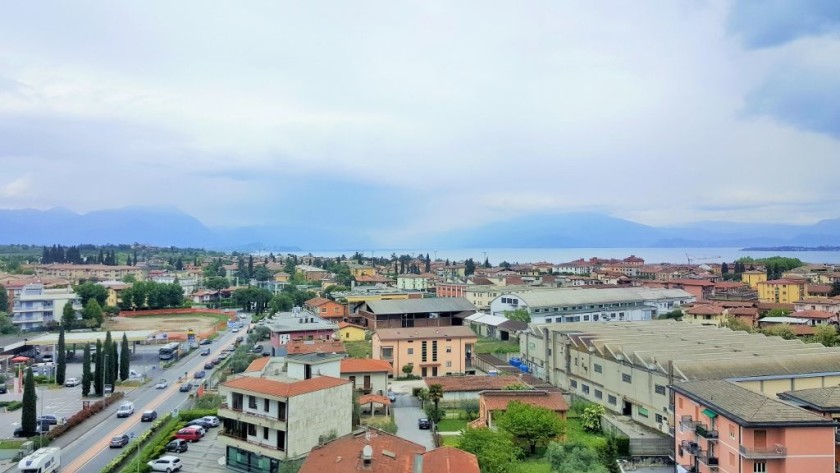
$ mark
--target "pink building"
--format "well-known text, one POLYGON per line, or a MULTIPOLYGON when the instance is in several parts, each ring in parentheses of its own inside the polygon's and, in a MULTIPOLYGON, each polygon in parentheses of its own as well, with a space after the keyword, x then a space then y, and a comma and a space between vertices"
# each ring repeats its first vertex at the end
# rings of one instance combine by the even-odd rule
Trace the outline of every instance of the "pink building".
POLYGON ((675 404, 675 457, 678 472, 766 473, 835 472, 835 422, 803 409, 744 388, 732 382, 720 380, 687 382, 671 386, 675 404))

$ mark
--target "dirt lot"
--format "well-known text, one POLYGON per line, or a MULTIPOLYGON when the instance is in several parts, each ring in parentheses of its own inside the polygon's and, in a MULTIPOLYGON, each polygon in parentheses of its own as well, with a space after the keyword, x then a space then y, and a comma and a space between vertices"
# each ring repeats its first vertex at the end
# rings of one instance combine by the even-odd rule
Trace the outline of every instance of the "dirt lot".
POLYGON ((156 330, 170 332, 183 332, 190 328, 200 333, 210 330, 214 326, 219 323, 220 319, 217 314, 200 315, 202 314, 177 315, 173 314, 168 316, 164 315, 127 317, 115 317, 111 320, 105 322, 104 329, 113 331, 134 330, 156 330))

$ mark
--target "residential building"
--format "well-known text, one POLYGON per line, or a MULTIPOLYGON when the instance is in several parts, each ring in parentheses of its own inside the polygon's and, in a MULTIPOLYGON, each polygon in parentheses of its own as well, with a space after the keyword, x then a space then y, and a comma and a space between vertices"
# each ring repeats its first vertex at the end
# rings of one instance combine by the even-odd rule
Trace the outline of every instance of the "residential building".
MULTIPOLYGON (((306 379, 295 379, 290 376, 274 375, 265 375, 258 371, 244 373, 219 385, 219 393, 224 400, 217 413, 223 424, 223 430, 217 439, 226 448, 226 465, 230 470, 244 472, 276 473, 282 461, 300 458, 308 454, 310 450, 331 437, 342 436, 351 432, 352 420, 352 387, 349 381, 337 377, 316 375, 317 370, 305 370, 312 376, 306 379)), ((297 363, 289 360, 290 366, 297 363)), ((289 369, 289 373, 300 371, 289 369)))
POLYGON ((722 281, 714 283, 713 293, 710 297, 710 300, 717 301, 747 301, 752 302, 758 300, 758 294, 757 290, 742 282, 734 281, 722 281))
POLYGON ((766 316, 758 320, 758 327, 762 329, 766 329, 778 326, 784 326, 790 328, 796 336, 810 336, 815 334, 815 328, 808 319, 785 316, 766 316))
POLYGON ((794 307, 795 311, 810 310, 815 310, 831 312, 836 314, 840 314, 840 297, 826 298, 811 298, 809 297, 795 302, 794 307))
POLYGON ((628 416, 638 423, 667 434, 674 423, 669 418, 670 406, 667 385, 684 381, 730 379, 749 389, 772 396, 784 391, 835 385, 840 384, 840 351, 820 345, 709 326, 697 325, 687 331, 685 323, 671 320, 656 320, 643 322, 556 324, 530 324, 529 330, 520 335, 520 357, 533 375, 579 397, 603 404, 607 410, 615 414, 628 416))
POLYGON ((427 377, 423 379, 424 383, 427 388, 436 384, 441 385, 443 389, 443 395, 442 402, 454 403, 467 400, 478 400, 480 392, 491 390, 503 390, 507 387, 516 385, 520 385, 530 387, 521 377, 513 375, 476 375, 474 376, 449 376, 427 377))
POLYGON ((475 370, 472 365, 472 358, 477 337, 467 326, 426 326, 407 328, 391 328, 379 329, 374 333, 372 341, 372 354, 374 359, 388 360, 393 366, 393 376, 404 376, 403 367, 410 364, 413 368, 411 373, 422 377, 455 374, 474 374, 475 370))
POLYGON ((518 334, 528 329, 528 323, 515 320, 511 320, 506 317, 482 313, 476 313, 464 318, 465 325, 469 325, 476 334, 483 337, 494 338, 504 341, 513 340, 517 340, 518 334))
POLYGON ((711 304, 699 304, 683 309, 682 321, 687 323, 701 325, 706 325, 721 326, 725 320, 725 317, 729 315, 729 310, 719 305, 711 304))
POLYGON ((339 354, 346 355, 346 350, 341 340, 325 339, 301 340, 293 340, 287 342, 285 348, 288 355, 302 354, 323 353, 339 354))
POLYGON ((363 326, 347 322, 338 322, 340 340, 347 342, 356 341, 365 341, 367 331, 363 326))
MULTIPOLYGON (((122 291, 132 286, 121 281, 104 281, 97 283, 107 288, 108 294, 105 305, 117 307, 121 299, 120 295, 122 291)), ((190 292, 185 292, 185 294, 190 294, 190 292)))
POLYGON ((484 285, 472 284, 467 286, 463 296, 479 310, 484 311, 489 311, 491 302, 496 298, 503 294, 507 294, 515 292, 520 293, 530 292, 540 290, 548 290, 553 288, 524 285, 484 285))
POLYGON ((279 313, 270 318, 266 326, 271 331, 270 342, 272 349, 272 356, 280 356, 286 353, 286 344, 292 340, 315 340, 334 339, 338 325, 305 311, 279 313))
POLYGON ((800 311, 795 311, 789 314, 790 317, 808 320, 809 325, 814 326, 821 325, 836 324, 840 323, 840 316, 837 314, 832 312, 817 310, 804 310, 800 311))
POLYGON ((418 299, 423 298, 423 293, 416 291, 408 291, 381 285, 373 285, 369 286, 355 286, 351 291, 341 292, 334 292, 333 295, 337 300, 340 299, 348 303, 348 315, 354 314, 358 307, 369 301, 397 300, 418 299))
POLYGON ((526 309, 530 315, 532 323, 559 323, 601 321, 636 321, 653 319, 658 315, 695 301, 695 297, 681 289, 663 289, 636 287, 627 288, 577 289, 572 288, 550 289, 521 293, 503 294, 491 302, 490 313, 494 315, 502 315, 507 311, 526 309))
POLYGON ((401 274, 397 276, 396 287, 400 289, 406 290, 427 291, 432 285, 430 279, 431 274, 426 276, 415 274, 401 274))
POLYGON ((321 297, 315 297, 315 298, 305 301, 304 308, 313 313, 318 315, 323 318, 330 320, 340 320, 344 318, 346 314, 346 306, 333 300, 321 297))
POLYGON ((301 467, 298 473, 356 473, 360 472, 373 473, 479 473, 478 461, 474 455, 455 448, 446 446, 427 451, 423 446, 388 433, 371 428, 353 433, 331 441, 312 450, 301 467))
POLYGON ((435 285, 436 295, 438 298, 453 297, 465 297, 466 290, 468 285, 466 283, 456 282, 450 282, 440 283, 440 282, 435 285))
POLYGON ((392 286, 394 283, 393 279, 385 276, 379 275, 364 275, 356 277, 356 283, 363 285, 373 285, 392 286))
POLYGON ((90 281, 121 280, 127 276, 132 275, 138 280, 145 280, 145 272, 143 267, 137 266, 113 266, 97 264, 50 264, 46 265, 35 265, 33 268, 37 276, 42 277, 46 277, 65 278, 77 285, 81 280, 90 281))
POLYGON ((10 308, 12 315, 12 323, 21 330, 25 331, 36 329, 54 324, 61 324, 64 306, 70 301, 77 315, 81 312, 82 307, 78 297, 70 287, 51 289, 45 289, 44 285, 35 283, 24 286, 21 291, 15 298, 13 304, 10 308))
POLYGON ((758 308, 752 307, 735 307, 728 309, 728 316, 734 318, 751 327, 758 327, 759 313, 758 308))
POLYGON ((806 297, 806 281, 802 279, 779 279, 760 282, 756 285, 759 293, 759 300, 762 302, 792 304, 806 297))
POLYGON ((752 270, 743 272, 741 276, 743 282, 747 284, 754 289, 758 290, 758 284, 767 281, 767 274, 763 271, 752 270))
POLYGON ((302 264, 298 264, 300 265, 295 266, 295 270, 296 274, 303 276, 305 280, 310 281, 319 281, 328 277, 329 273, 327 270, 313 266, 302 264))
POLYGON ((376 271, 374 267, 355 263, 347 263, 347 267, 348 266, 353 277, 358 279, 359 277, 372 276, 376 276, 376 271))
POLYGON ((472 428, 483 427, 494 428, 494 419, 506 412, 510 403, 515 402, 551 410, 556 413, 559 418, 565 420, 569 407, 561 391, 555 390, 551 391, 541 390, 523 390, 519 391, 507 390, 488 390, 479 393, 479 418, 469 424, 472 428))
POLYGON ((291 275, 283 271, 282 271, 275 273, 273 276, 274 281, 278 283, 288 283, 290 279, 291 275))
POLYGON ((674 393, 674 413, 680 424, 675 430, 674 440, 677 471, 704 473, 713 471, 723 473, 764 472, 835 472, 835 422, 801 408, 765 396, 726 380, 704 380, 669 385, 674 393))
POLYGON ((705 301, 709 300, 713 297, 715 285, 716 283, 706 279, 693 279, 679 278, 677 279, 672 279, 661 284, 666 288, 673 289, 682 289, 690 294, 698 301, 705 301))
POLYGON ((364 394, 369 394, 386 395, 388 388, 388 377, 394 371, 389 362, 385 360, 350 358, 341 359, 340 368, 340 375, 343 379, 347 379, 353 384, 353 388, 360 391, 364 394))
POLYGON ((426 299, 393 300, 369 301, 358 311, 363 325, 369 329, 376 330, 383 328, 415 327, 461 325, 463 318, 476 312, 476 307, 463 298, 430 298, 426 299))

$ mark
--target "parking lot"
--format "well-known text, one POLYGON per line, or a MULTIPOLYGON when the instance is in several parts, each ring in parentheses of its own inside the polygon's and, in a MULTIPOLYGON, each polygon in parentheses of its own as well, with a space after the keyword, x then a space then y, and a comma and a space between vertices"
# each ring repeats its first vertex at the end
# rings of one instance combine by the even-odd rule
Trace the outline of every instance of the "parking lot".
POLYGON ((225 453, 225 446, 216 440, 221 428, 217 427, 209 430, 204 438, 195 443, 189 443, 189 451, 173 455, 180 457, 183 463, 183 467, 181 471, 184 473, 227 472, 224 461, 225 453))

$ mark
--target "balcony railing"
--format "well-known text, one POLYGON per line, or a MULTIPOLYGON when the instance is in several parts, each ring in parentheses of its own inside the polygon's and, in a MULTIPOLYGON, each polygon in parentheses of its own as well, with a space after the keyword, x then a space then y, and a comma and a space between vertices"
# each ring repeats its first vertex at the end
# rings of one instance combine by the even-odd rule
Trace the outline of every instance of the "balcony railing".
POLYGON ((247 436, 241 436, 225 431, 220 431, 219 435, 238 441, 247 443, 265 449, 279 451, 284 451, 283 448, 279 448, 275 446, 247 439, 247 436))
POLYGON ((230 407, 227 403, 222 403, 220 406, 221 409, 225 409, 233 411, 244 415, 253 417, 261 419, 265 419, 275 421, 286 422, 285 415, 285 411, 281 411, 279 416, 274 416, 266 414, 249 411, 245 411, 241 406, 237 407, 230 407))
POLYGON ((695 442, 694 442, 687 440, 683 440, 682 439, 681 444, 682 449, 690 454, 694 455, 695 454, 699 451, 699 445, 695 442))
POLYGON ((718 440, 719 434, 717 430, 709 429, 703 424, 698 424, 695 429, 695 433, 699 436, 709 441, 714 441, 718 440))
POLYGON ((696 456, 699 461, 707 465, 712 469, 717 469, 719 462, 719 458, 713 454, 709 454, 707 450, 700 450, 696 456))
POLYGON ((770 459, 785 458, 787 455, 786 447, 780 444, 773 445, 775 446, 760 448, 750 448, 743 445, 739 445, 739 451, 741 456, 747 459, 770 459))
POLYGON ((691 416, 687 415, 683 415, 680 420, 680 425, 683 431, 693 432, 699 423, 699 422, 693 420, 691 416))

